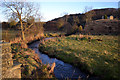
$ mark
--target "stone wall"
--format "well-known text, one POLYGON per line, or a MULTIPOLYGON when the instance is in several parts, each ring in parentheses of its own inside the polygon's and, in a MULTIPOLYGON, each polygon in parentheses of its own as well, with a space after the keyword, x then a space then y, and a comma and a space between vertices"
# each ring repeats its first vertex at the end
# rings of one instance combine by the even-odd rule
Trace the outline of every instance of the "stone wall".
POLYGON ((0 64, 1 65, 0 68, 2 75, 0 77, 2 77, 2 79, 7 78, 21 78, 21 66, 20 68, 21 64, 19 64, 13 63, 13 61, 11 51, 11 44, 6 42, 1 42, 0 45, 1 53, 0 54, 0 58, 1 60, 0 61, 2 61, 0 64))

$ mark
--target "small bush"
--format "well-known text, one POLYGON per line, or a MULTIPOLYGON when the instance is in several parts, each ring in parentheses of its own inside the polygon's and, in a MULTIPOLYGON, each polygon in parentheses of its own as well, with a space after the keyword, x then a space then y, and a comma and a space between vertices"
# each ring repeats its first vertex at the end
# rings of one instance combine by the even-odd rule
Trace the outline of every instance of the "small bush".
POLYGON ((107 19, 107 15, 105 15, 105 19, 107 19))

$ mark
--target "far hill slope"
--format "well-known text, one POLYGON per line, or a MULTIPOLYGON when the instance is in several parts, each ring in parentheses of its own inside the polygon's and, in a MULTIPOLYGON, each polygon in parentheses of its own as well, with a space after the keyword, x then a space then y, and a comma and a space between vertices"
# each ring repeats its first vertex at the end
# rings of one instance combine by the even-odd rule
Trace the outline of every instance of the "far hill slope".
POLYGON ((84 29, 86 22, 86 20, 88 17, 91 18, 92 21, 100 19, 101 19, 103 18, 101 17, 106 15, 108 17, 112 15, 114 18, 115 19, 120 19, 118 13, 118 9, 112 8, 106 8, 104 9, 96 9, 89 11, 84 14, 74 14, 66 15, 62 17, 56 18, 50 21, 46 22, 46 24, 44 26, 45 30, 50 31, 62 31, 66 32, 70 30, 68 29, 76 29, 76 25, 78 28, 81 24, 83 28, 84 29))
POLYGON ((85 25, 85 30, 84 28, 85 33, 96 34, 119 34, 119 29, 118 25, 120 21, 120 20, 116 20, 104 19, 100 19, 98 20, 92 21, 92 22, 85 25))

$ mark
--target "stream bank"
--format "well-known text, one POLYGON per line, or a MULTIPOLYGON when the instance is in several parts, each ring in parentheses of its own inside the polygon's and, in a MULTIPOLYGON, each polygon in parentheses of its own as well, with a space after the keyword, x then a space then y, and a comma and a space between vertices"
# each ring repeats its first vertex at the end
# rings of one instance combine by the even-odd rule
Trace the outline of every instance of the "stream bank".
POLYGON ((58 79, 61 78, 59 79, 63 78, 67 78, 78 79, 78 78, 92 80, 99 80, 98 77, 91 77, 84 73, 85 72, 81 72, 81 70, 76 67, 73 66, 60 60, 55 58, 51 58, 47 55, 42 53, 43 52, 40 52, 38 48, 40 43, 40 41, 35 41, 37 42, 34 42, 28 45, 30 46, 27 46, 36 52, 34 53, 37 53, 38 54, 40 59, 41 59, 43 64, 50 64, 51 65, 54 61, 56 64, 56 65, 54 69, 54 73, 56 78, 58 79))

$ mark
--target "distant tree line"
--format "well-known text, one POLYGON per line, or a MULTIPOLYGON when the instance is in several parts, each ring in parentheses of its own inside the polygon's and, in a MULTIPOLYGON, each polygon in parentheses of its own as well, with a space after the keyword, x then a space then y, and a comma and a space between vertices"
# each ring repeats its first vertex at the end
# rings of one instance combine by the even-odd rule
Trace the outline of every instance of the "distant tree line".
MULTIPOLYGON (((20 30, 20 22, 19 21, 17 22, 13 20, 8 22, 4 22, 0 23, 1 25, 2 23, 2 29, 17 30, 20 30)), ((31 28, 36 26, 37 27, 43 27, 43 24, 45 23, 41 22, 34 22, 34 24, 31 28)), ((30 25, 30 23, 29 22, 25 22, 24 20, 23 24, 30 25)))

